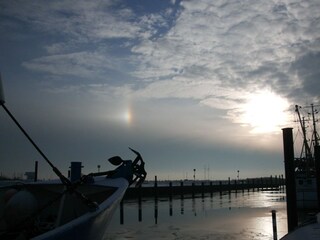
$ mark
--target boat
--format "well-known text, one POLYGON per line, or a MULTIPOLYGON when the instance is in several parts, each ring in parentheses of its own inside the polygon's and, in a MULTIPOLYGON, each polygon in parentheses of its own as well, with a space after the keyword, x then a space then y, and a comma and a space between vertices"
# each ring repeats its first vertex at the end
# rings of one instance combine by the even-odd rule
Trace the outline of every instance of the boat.
MULTIPOLYGON (((317 120, 315 116, 318 112, 313 104, 307 107, 312 110, 308 114, 309 117, 302 116, 300 112, 302 108, 297 105, 295 107, 302 136, 301 152, 299 157, 294 158, 293 164, 294 168, 293 170, 294 174, 295 186, 293 194, 296 200, 292 199, 293 203, 296 202, 296 206, 290 202, 290 211, 287 207, 288 228, 290 232, 280 239, 283 240, 314 239, 320 239, 320 216, 318 202, 318 192, 317 179, 319 179, 319 165, 317 161, 319 161, 319 157, 315 152, 319 151, 319 136, 316 127, 317 120), (307 127, 307 121, 312 123, 307 127), (298 212, 301 215, 298 219, 298 212), (307 132, 307 128, 311 129, 307 132)), ((289 201, 287 201, 287 206, 289 205, 289 201)))
POLYGON ((320 239, 320 213, 318 213, 311 221, 306 223, 298 228, 282 237, 281 240, 302 240, 300 239, 307 240, 313 240, 320 239))
POLYGON ((297 105, 295 107, 295 111, 298 117, 298 123, 299 123, 302 136, 302 144, 301 149, 300 156, 294 159, 295 167, 296 191, 297 207, 299 209, 315 209, 318 207, 317 192, 316 170, 315 165, 314 146, 319 146, 319 137, 316 126, 317 120, 315 116, 318 112, 313 104, 306 107, 312 111, 308 113, 308 116, 302 116, 301 111, 299 111, 303 108, 297 105), (312 123, 307 127, 307 122, 312 123), (310 130, 306 131, 308 127, 310 130))
POLYGON ((29 182, 29 181, 15 182, 7 186, 0 187, 0 239, 5 240, 14 239, 21 240, 25 239, 42 240, 55 240, 62 239, 66 240, 85 239, 103 239, 107 233, 107 227, 115 210, 121 201, 128 187, 133 184, 140 186, 145 179, 147 174, 144 167, 145 164, 140 153, 132 148, 129 149, 136 155, 135 160, 124 160, 120 157, 116 156, 109 158, 109 162, 115 166, 115 170, 85 174, 81 174, 81 162, 75 162, 71 163, 71 173, 70 178, 65 177, 52 163, 14 117, 5 104, 2 85, 0 76, 0 104, 39 153, 51 167, 53 171, 59 178, 55 180, 29 182))

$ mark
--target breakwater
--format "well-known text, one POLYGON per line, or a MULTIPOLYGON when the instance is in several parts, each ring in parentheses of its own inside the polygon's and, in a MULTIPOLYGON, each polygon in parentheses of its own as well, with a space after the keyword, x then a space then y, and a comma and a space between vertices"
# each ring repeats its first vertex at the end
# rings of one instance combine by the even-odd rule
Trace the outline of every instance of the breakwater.
POLYGON ((156 197, 166 197, 191 195, 193 197, 200 194, 203 195, 209 193, 219 192, 222 194, 223 192, 260 191, 274 189, 279 189, 285 185, 285 181, 283 176, 271 176, 269 177, 260 178, 240 179, 235 179, 208 181, 209 180, 197 181, 186 180, 176 181, 158 181, 156 176, 154 181, 150 181, 138 188, 132 187, 128 188, 126 193, 124 199, 131 199, 145 197, 143 198, 156 197))

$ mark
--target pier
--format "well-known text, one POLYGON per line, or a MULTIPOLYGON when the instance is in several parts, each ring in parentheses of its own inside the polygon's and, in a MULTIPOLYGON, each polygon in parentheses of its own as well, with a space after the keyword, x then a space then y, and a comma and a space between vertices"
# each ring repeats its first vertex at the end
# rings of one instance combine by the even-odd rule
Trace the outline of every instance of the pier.
POLYGON ((188 195, 192 196, 218 192, 221 194, 224 192, 229 192, 260 191, 276 189, 277 190, 285 185, 285 181, 283 176, 274 176, 269 177, 233 180, 220 180, 210 181, 206 180, 200 181, 193 181, 189 180, 179 181, 157 181, 157 178, 155 176, 155 181, 148 182, 141 187, 136 188, 131 186, 127 191, 125 195, 124 199, 138 199, 142 197, 147 198, 151 198, 179 196, 184 197, 182 196, 188 195))
POLYGON ((179 181, 158 181, 156 176, 154 181, 150 181, 137 188, 133 187, 129 188, 120 204, 119 215, 119 219, 120 225, 126 224, 132 222, 135 217, 138 222, 143 222, 143 218, 147 218, 148 223, 159 224, 163 224, 163 218, 184 215, 186 211, 192 212, 191 216, 196 216, 207 208, 207 210, 218 209, 230 213, 231 209, 238 208, 241 204, 244 208, 248 203, 251 208, 249 201, 256 201, 260 202, 262 196, 263 201, 269 201, 284 202, 285 180, 282 176, 274 177, 270 177, 233 180, 229 179, 225 180, 203 181, 200 180, 196 181, 189 180, 179 181), (275 197, 271 196, 275 193, 275 197))

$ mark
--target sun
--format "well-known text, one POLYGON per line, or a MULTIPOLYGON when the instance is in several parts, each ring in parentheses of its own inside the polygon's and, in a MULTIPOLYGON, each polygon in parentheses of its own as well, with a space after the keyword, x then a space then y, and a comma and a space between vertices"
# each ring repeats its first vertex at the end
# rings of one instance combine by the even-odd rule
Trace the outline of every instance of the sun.
POLYGON ((281 97, 270 91, 262 91, 252 94, 250 94, 247 100, 242 109, 243 114, 241 118, 241 122, 248 126, 248 124, 251 128, 251 133, 264 133, 279 132, 282 127, 288 122, 288 116, 286 112, 289 106, 287 100, 281 97))

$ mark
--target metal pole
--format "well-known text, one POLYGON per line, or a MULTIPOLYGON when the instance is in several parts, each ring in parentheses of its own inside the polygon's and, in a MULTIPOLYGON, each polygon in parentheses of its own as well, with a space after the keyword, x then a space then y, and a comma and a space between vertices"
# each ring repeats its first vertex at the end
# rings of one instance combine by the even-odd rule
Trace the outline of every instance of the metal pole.
POLYGON ((294 152, 293 139, 292 128, 284 128, 283 131, 283 143, 284 153, 285 175, 286 188, 287 208, 287 212, 288 232, 292 231, 296 228, 298 224, 297 208, 296 195, 296 186, 295 182, 294 161, 294 152))

